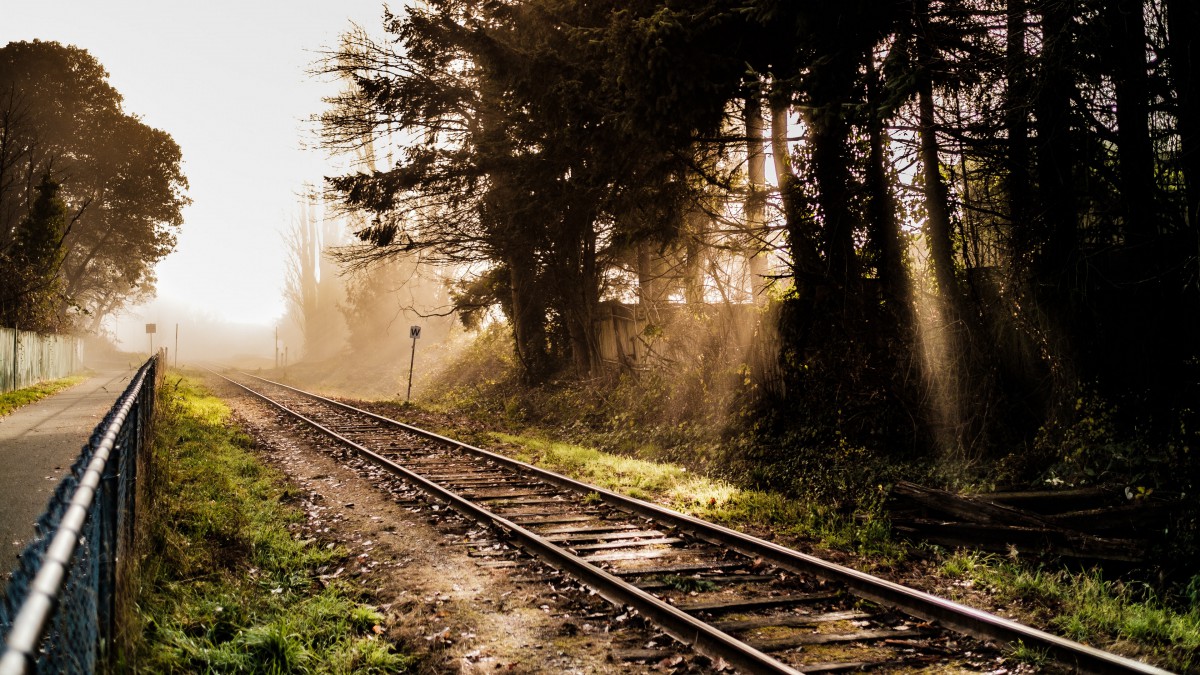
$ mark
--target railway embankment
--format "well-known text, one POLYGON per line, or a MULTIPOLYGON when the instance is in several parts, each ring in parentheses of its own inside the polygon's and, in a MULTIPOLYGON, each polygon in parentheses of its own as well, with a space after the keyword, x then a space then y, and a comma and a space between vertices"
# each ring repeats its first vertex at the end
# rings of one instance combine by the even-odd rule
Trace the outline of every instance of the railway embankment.
MULTIPOLYGON (((556 519, 570 517, 571 522, 600 518, 604 523, 602 531, 614 533, 595 537, 599 525, 593 526, 584 525, 583 531, 576 532, 574 528, 570 528, 571 532, 558 533, 558 526, 552 526, 554 539, 582 540, 601 539, 599 543, 589 543, 585 545, 566 544, 566 548, 578 551, 589 550, 583 560, 602 561, 601 566, 617 569, 613 573, 639 578, 642 572, 629 569, 620 569, 620 566, 612 567, 612 561, 641 560, 645 558, 661 558, 665 562, 672 557, 695 555, 708 555, 701 552, 703 545, 698 542, 689 543, 686 527, 698 525, 671 517, 663 522, 670 527, 684 526, 683 534, 676 536, 664 536, 663 532, 653 533, 656 538, 650 536, 650 532, 634 533, 616 531, 630 530, 636 526, 632 523, 627 527, 617 527, 609 520, 611 516, 592 513, 593 507, 588 505, 611 502, 618 505, 618 510, 634 509, 639 514, 644 508, 623 503, 615 495, 605 496, 607 492, 604 488, 594 487, 595 494, 587 494, 576 507, 569 507, 570 498, 553 487, 563 488, 562 480, 550 478, 552 484, 539 488, 534 484, 527 484, 528 478, 518 477, 502 478, 487 471, 481 472, 475 468, 469 468, 460 461, 443 456, 444 450, 427 449, 430 438, 417 434, 426 440, 417 443, 413 438, 414 430, 386 431, 383 427, 391 424, 382 419, 360 416, 352 411, 331 412, 317 409, 326 405, 313 400, 301 401, 295 398, 295 393, 287 393, 280 390, 285 399, 295 401, 284 404, 275 399, 275 404, 295 410, 295 406, 311 412, 299 413, 303 416, 315 416, 319 419, 325 420, 323 434, 338 438, 347 448, 352 448, 376 465, 376 473, 381 466, 387 471, 393 471, 388 467, 396 464, 387 458, 395 459, 403 464, 412 464, 419 467, 415 471, 431 471, 431 479, 441 483, 467 485, 467 492, 516 489, 517 484, 508 484, 514 479, 524 490, 533 490, 526 492, 519 490, 511 494, 507 491, 502 494, 482 494, 472 497, 490 503, 498 503, 503 513, 512 513, 510 509, 519 509, 521 522, 536 522, 536 529, 552 524, 541 521, 548 517, 556 519), (549 508, 581 509, 576 512, 565 513, 561 515, 550 515, 523 511, 543 502, 555 505, 549 508), (601 549, 626 549, 610 552, 593 552, 601 549), (348 418, 361 418, 358 423, 348 418), (354 437, 355 441, 350 441, 350 437, 354 437), (369 445, 375 450, 368 450, 369 445)), ((734 537, 731 541, 732 551, 741 548, 761 548, 769 556, 774 556, 778 550, 775 545, 762 542, 749 543, 734 537)), ((899 643, 904 639, 911 639, 914 635, 889 634, 892 639, 888 639, 887 635, 874 635, 875 631, 866 631, 861 634, 849 635, 857 640, 875 640, 882 639, 888 643, 899 643)), ((790 638, 779 644, 779 640, 768 641, 769 649, 774 650, 786 645, 801 644, 811 644, 808 638, 790 638)), ((1038 658, 1038 649, 1034 649, 1023 652, 1018 650, 1007 657, 1036 662, 1038 658)), ((722 611, 730 610, 735 607, 744 610, 743 605, 751 601, 738 602, 723 602, 718 604, 722 611)), ((710 607, 710 603, 700 602, 694 610, 702 614, 712 613, 717 605, 710 607)), ((771 621, 779 621, 779 616, 763 617, 753 624, 766 626, 771 621)), ((797 597, 787 598, 788 604, 811 602, 811 598, 797 597)), ((705 574, 712 574, 713 562, 709 561, 702 564, 709 572, 701 572, 701 578, 705 574)), ((637 585, 655 585, 663 582, 653 580, 641 579, 637 585)), ((691 532, 702 539, 710 539, 714 535, 701 532, 691 532)), ((718 567, 737 567, 743 563, 728 562, 719 564, 718 567)), ((469 549, 479 550, 478 542, 463 542, 469 549)), ((454 506, 454 498, 442 496, 433 501, 448 501, 454 506)), ((599 586, 601 594, 611 597, 612 590, 599 586)), ((500 567, 519 564, 514 561, 498 561, 500 567)), ((422 481, 414 476, 406 478, 407 482, 416 484, 422 481)), ((772 572, 767 568, 765 574, 771 579, 770 584, 776 584, 772 572)), ((510 534, 514 528, 511 524, 499 526, 510 534)), ((489 462, 509 462, 493 455, 489 462)), ((839 572, 846 579, 857 579, 853 573, 847 574, 839 572)), ((734 621, 734 625, 743 630, 742 622, 734 621)), ((578 491, 578 486, 565 485, 569 489, 578 491)), ((461 443, 450 443, 450 447, 461 447, 461 443)), ((661 518, 661 514, 654 514, 651 518, 661 518)), ((832 615, 825 613, 829 616, 840 616, 836 611, 832 615)), ((870 618, 878 622, 878 615, 870 618)), ((958 655, 961 655, 962 647, 958 647, 958 655)), ((744 564, 749 567, 753 561, 749 561, 744 564)), ((738 583, 747 579, 738 577, 738 583)), ((523 548, 528 548, 527 544, 522 541, 523 548)), ((778 604, 777 600, 769 604, 778 604)), ((905 626, 902 620, 899 626, 905 626)), ((1014 663, 1014 667, 1018 667, 1019 663, 1014 663)), ((660 617, 654 616, 656 622, 660 617)), ((1032 633, 1027 636, 1033 637, 1032 633)))

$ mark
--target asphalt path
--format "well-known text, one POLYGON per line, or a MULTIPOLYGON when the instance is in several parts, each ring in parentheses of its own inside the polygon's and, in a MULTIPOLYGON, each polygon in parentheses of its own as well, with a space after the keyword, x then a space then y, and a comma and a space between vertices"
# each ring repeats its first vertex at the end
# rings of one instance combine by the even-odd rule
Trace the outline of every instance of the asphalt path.
POLYGON ((78 456, 93 430, 116 401, 136 372, 136 366, 106 364, 94 369, 95 374, 87 380, 69 389, 18 409, 0 419, 0 575, 6 575, 15 564, 17 556, 33 535, 36 521, 43 511, 57 484, 78 456))

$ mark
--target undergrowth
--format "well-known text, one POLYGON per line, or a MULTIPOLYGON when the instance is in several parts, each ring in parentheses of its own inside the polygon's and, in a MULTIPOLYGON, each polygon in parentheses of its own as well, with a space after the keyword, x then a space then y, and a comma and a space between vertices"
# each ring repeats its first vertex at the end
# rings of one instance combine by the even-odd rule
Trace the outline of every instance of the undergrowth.
POLYGON ((741 488, 728 481, 699 474, 680 465, 615 455, 591 448, 534 437, 493 432, 492 439, 509 447, 513 457, 610 490, 657 503, 706 520, 738 528, 767 529, 784 534, 809 538, 828 547, 872 555, 888 561, 896 561, 904 557, 904 549, 892 541, 887 523, 879 515, 879 510, 871 505, 848 515, 839 513, 818 502, 792 498, 777 492, 741 488))
POLYGON ((18 408, 38 401, 74 386, 86 380, 86 376, 78 375, 65 378, 42 382, 26 388, 0 393, 0 417, 7 415, 18 408))
POLYGON ((169 377, 160 398, 161 418, 157 424, 151 471, 155 489, 141 509, 144 529, 138 558, 136 623, 140 624, 141 641, 123 664, 128 671, 167 673, 379 673, 404 671, 413 665, 412 658, 395 652, 391 644, 378 636, 385 619, 345 582, 318 583, 318 574, 346 556, 344 550, 294 538, 286 526, 304 520, 301 512, 285 504, 293 496, 277 474, 258 462, 250 452, 253 440, 230 424, 228 408, 191 379, 169 377))

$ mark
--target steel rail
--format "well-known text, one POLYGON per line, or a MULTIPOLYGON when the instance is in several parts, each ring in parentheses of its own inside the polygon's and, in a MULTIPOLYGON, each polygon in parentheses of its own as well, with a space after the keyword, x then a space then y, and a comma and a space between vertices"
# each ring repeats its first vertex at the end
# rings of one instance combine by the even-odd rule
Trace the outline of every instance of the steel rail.
POLYGON ((801 672, 665 602, 649 593, 590 563, 510 520, 476 504, 371 450, 271 398, 240 383, 217 373, 221 377, 343 444, 350 446, 375 464, 397 475, 432 496, 449 504, 451 508, 476 521, 497 527, 511 540, 540 559, 594 589, 600 595, 615 605, 631 607, 672 637, 713 659, 719 658, 745 672, 786 675, 797 675, 801 672))
POLYGON ((717 524, 577 480, 316 394, 246 373, 241 374, 374 419, 503 465, 520 472, 533 474, 563 488, 582 493, 594 493, 613 506, 679 528, 716 545, 725 546, 751 557, 760 557, 793 572, 808 573, 845 585, 853 594, 979 639, 992 640, 1042 651, 1061 664, 1089 673, 1108 674, 1138 673, 1148 675, 1172 675, 1169 671, 1058 636, 953 601, 920 591, 769 542, 717 524))

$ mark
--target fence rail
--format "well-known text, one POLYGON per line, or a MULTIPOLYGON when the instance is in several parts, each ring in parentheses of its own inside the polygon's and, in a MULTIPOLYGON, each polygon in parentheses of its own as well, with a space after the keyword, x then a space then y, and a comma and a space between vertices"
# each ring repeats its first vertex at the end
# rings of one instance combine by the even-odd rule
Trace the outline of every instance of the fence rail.
POLYGON ((83 344, 80 338, 63 335, 44 335, 32 332, 0 327, 0 393, 23 388, 44 380, 66 377, 82 370, 83 344))
POLYGON ((46 511, 38 520, 35 537, 20 556, 19 563, 0 600, 0 634, 4 639, 4 650, 0 660, 0 675, 23 675, 29 673, 93 673, 112 651, 120 617, 116 609, 123 572, 121 565, 129 560, 133 537, 138 466, 149 440, 156 390, 161 372, 157 354, 145 363, 90 438, 67 476, 59 483, 46 511))

